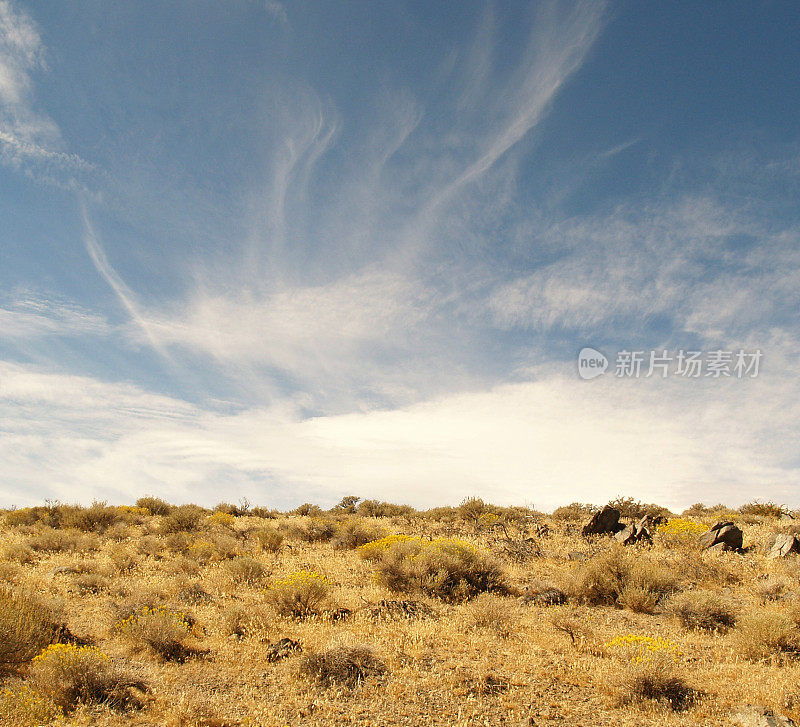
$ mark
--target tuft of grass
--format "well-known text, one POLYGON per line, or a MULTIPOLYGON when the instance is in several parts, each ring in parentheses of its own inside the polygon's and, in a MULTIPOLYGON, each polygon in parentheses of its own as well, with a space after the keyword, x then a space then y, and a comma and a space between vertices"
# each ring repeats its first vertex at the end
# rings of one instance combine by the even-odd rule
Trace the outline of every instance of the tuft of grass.
POLYGON ((269 626, 269 618, 267 613, 262 607, 246 606, 235 604, 223 611, 221 622, 221 631, 226 636, 234 636, 240 638, 245 638, 267 633, 269 626))
POLYGON ((57 640, 63 630, 53 609, 33 595, 6 587, 0 587, 0 679, 17 672, 47 646, 57 640))
POLYGON ((62 711, 54 701, 40 694, 27 684, 21 682, 6 687, 0 690, 0 725, 12 727, 36 727, 54 722, 62 716, 62 711))
POLYGON ((699 696, 698 692, 688 685, 684 677, 679 674, 673 660, 668 656, 655 656, 633 662, 622 669, 612 687, 618 704, 622 705, 655 702, 677 712, 691 706, 699 696))
POLYGON ((321 574, 311 571, 299 571, 285 578, 273 582, 266 591, 266 600, 276 611, 281 616, 300 619, 315 615, 319 607, 327 596, 330 588, 328 580, 321 574))
POLYGON ((32 660, 29 678, 37 693, 47 698, 65 712, 70 712, 81 704, 95 705, 102 704, 121 710, 141 707, 142 703, 137 691, 147 691, 146 685, 115 667, 110 658, 96 647, 55 644, 48 647, 32 660))
POLYGON ((134 651, 148 651, 162 660, 182 663, 198 652, 187 644, 191 631, 192 623, 185 613, 162 606, 145 606, 134 611, 131 615, 115 624, 114 631, 128 641, 134 651))
POLYGON ((800 627, 790 615, 781 612, 763 610, 747 613, 742 617, 733 633, 737 651, 745 658, 751 661, 760 661, 775 657, 797 657, 800 653, 800 627))
POLYGON ((668 611, 676 616, 685 628, 718 632, 726 631, 736 625, 737 615, 731 603, 714 592, 705 590, 696 590, 677 594, 668 601, 668 611))
POLYGON ((367 646, 341 646, 332 648, 322 652, 306 654, 301 660, 300 673, 311 678, 318 684, 325 687, 339 687, 355 688, 369 678, 382 676, 388 672, 386 664, 376 656, 373 650, 367 646))
POLYGON ((517 615, 512 605, 506 600, 494 594, 483 593, 471 601, 468 608, 467 621, 473 627, 491 630, 502 638, 509 638, 517 615))

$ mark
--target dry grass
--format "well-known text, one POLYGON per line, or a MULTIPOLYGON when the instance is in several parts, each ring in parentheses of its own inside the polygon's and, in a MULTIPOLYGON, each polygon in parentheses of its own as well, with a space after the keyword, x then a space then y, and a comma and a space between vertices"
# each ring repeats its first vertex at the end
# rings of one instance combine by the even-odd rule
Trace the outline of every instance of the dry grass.
MULTIPOLYGON (((0 608, 1 648, 10 642, 25 653, 11 659, 0 694, 0 726, 48 725, 58 701, 65 708, 64 727, 171 725, 398 725, 574 724, 622 727, 645 724, 667 727, 728 724, 730 712, 746 704, 763 704, 800 721, 800 608, 796 596, 800 581, 799 559, 767 560, 761 547, 746 553, 699 553, 693 531, 681 536, 685 518, 655 534, 652 546, 622 549, 606 538, 583 539, 579 532, 586 519, 577 506, 558 518, 470 501, 463 506, 422 513, 378 503, 327 513, 309 507, 310 517, 234 506, 236 510, 162 507, 115 508, 119 521, 82 532, 74 523, 95 521, 100 508, 87 518, 74 506, 51 505, 0 515, 0 576, 6 593, 21 594, 44 608, 45 618, 24 620, 22 608, 0 608), (62 622, 108 657, 114 677, 108 690, 43 694, 33 680, 31 660, 51 641, 71 640, 62 622), (540 555, 517 561, 503 550, 505 535, 492 525, 499 518, 515 541, 535 536, 540 555), (303 646, 271 661, 269 645, 287 640, 303 646), (663 649, 670 658, 655 672, 646 662, 663 649), (143 611, 160 607, 180 617, 146 616, 143 611), (348 550, 351 544, 387 532, 390 536, 348 550), (153 688, 149 694, 135 688, 139 677, 153 688), (731 627, 726 607, 743 616, 731 627), (316 573, 310 584, 292 574, 316 573), (114 627, 134 615, 135 626, 114 627), (163 526, 177 508, 180 516, 163 526)), ((764 545, 786 526, 772 515, 750 514, 744 527, 746 542, 764 545)), ((692 514, 692 531, 712 524, 722 508, 709 508, 692 514)))

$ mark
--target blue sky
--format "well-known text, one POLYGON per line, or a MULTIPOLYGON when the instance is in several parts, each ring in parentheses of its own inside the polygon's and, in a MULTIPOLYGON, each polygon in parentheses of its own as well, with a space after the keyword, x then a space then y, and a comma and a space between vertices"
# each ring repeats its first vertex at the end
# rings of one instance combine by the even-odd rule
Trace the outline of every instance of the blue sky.
POLYGON ((548 509, 575 500, 599 503, 621 494, 678 507, 698 501, 739 504, 757 497, 800 506, 798 361, 800 292, 799 6, 793 2, 602 3, 352 2, 0 2, 0 506, 44 499, 128 501, 145 493, 207 504, 241 497, 283 509, 308 500, 329 505, 348 493, 424 506, 456 502, 468 495, 548 509), (613 357, 619 350, 762 350, 761 370, 756 378, 615 377, 580 380, 575 357, 587 345, 613 357))

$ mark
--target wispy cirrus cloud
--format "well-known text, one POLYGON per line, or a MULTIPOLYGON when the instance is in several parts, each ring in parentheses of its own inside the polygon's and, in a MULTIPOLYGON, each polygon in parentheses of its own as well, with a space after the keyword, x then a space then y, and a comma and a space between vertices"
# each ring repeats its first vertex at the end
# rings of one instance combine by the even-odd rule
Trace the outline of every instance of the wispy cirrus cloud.
POLYGON ((68 189, 81 189, 83 185, 79 177, 94 171, 94 167, 74 153, 67 152, 59 127, 51 117, 37 108, 35 97, 34 74, 47 71, 46 52, 37 28, 31 17, 9 0, 1 0, 0 5, 0 161, 21 170, 37 181, 68 189))

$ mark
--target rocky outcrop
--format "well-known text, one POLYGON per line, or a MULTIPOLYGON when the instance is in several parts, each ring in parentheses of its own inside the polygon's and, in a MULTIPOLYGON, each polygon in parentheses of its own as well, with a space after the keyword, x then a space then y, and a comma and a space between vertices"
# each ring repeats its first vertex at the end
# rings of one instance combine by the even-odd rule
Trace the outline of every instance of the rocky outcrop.
POLYGON ((606 505, 603 509, 595 513, 589 522, 583 528, 582 533, 584 536, 591 535, 613 535, 623 530, 625 526, 619 522, 621 514, 619 510, 606 505))
POLYGON ((765 557, 773 559, 773 558, 786 557, 792 554, 800 554, 800 537, 790 534, 783 533, 776 535, 774 543, 765 557))
POLYGON ((651 519, 645 516, 637 522, 630 524, 620 531, 615 534, 614 538, 623 545, 632 545, 644 542, 652 542, 652 535, 648 527, 651 519))
POLYGON ((709 530, 701 535, 699 539, 700 546, 703 550, 714 549, 724 551, 734 551, 741 552, 743 543, 743 532, 732 522, 718 522, 709 530))

